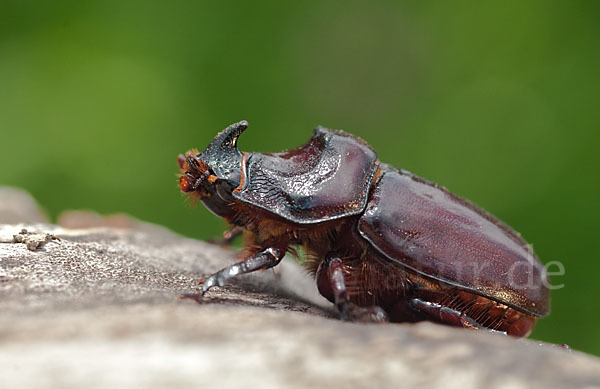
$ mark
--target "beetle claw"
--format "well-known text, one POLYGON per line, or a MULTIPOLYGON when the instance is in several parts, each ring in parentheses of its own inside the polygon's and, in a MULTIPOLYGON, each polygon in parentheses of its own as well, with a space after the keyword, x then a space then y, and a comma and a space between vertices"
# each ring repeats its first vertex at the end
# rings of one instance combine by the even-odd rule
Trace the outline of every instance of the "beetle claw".
POLYGON ((192 300, 197 301, 195 302, 200 303, 202 302, 203 294, 199 293, 184 293, 186 294, 182 294, 178 295, 178 299, 181 300, 189 299, 192 300))

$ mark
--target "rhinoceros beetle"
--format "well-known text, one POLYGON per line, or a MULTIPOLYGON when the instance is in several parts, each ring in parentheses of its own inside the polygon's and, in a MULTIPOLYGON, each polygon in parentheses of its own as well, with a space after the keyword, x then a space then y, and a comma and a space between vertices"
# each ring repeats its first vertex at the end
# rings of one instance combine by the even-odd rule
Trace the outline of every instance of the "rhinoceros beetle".
POLYGON ((516 232, 493 216, 435 184, 404 170, 382 163, 366 142, 346 132, 318 127, 306 145, 279 153, 241 153, 237 147, 237 140, 248 124, 243 120, 228 127, 217 135, 203 152, 192 150, 178 157, 181 190, 198 199, 212 212, 244 233, 245 259, 219 271, 204 280, 198 299, 214 286, 223 286, 229 279, 238 275, 276 266, 287 252, 295 252, 294 247, 303 247, 305 267, 315 276, 319 292, 334 304, 343 320, 370 322, 414 322, 427 320, 460 327, 495 331, 519 337, 529 335, 538 318, 549 314, 549 294, 544 269, 528 244, 516 232))

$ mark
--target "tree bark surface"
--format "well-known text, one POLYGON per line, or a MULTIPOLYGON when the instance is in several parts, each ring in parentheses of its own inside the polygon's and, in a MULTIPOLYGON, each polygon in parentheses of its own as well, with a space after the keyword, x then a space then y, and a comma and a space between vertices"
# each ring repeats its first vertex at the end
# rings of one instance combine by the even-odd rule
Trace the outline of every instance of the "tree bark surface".
POLYGON ((119 229, 110 220, 71 214, 68 228, 41 222, 44 216, 32 216, 32 202, 21 196, 3 197, 4 189, 0 189, 0 200, 10 212, 10 220, 0 218, 0 249, 0 362, 3 388, 29 387, 44 388, 77 387, 102 388, 114 386, 135 388, 190 387, 299 388, 428 387, 459 388, 600 388, 600 360, 592 356, 533 341, 427 323, 364 325, 339 321, 330 304, 318 295, 314 281, 289 257, 274 269, 237 278, 228 287, 211 289, 201 303, 177 298, 180 294, 195 292, 201 277, 235 261, 235 253, 201 241, 185 238, 156 225, 118 218, 119 229), (17 223, 19 204, 29 204, 23 215, 27 224, 17 223), (27 244, 38 239, 42 244, 27 244))

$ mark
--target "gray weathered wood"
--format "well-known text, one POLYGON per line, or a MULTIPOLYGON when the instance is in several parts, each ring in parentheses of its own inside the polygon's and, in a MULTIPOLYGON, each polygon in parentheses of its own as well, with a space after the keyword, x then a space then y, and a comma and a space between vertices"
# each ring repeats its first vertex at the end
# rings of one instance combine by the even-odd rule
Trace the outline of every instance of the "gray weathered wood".
POLYGON ((425 323, 414 325, 362 325, 337 321, 329 304, 318 295, 313 281, 288 257, 275 270, 241 277, 231 286, 210 290, 203 304, 177 298, 178 294, 194 291, 202 274, 212 272, 235 260, 233 253, 210 244, 181 237, 163 228, 139 222, 136 227, 127 229, 107 228, 68 229, 48 224, 0 224, 0 313, 0 366, 2 387, 89 387, 216 387, 271 388, 294 387, 374 387, 513 388, 600 388, 600 359, 531 341, 425 323), (51 240, 33 252, 11 238, 24 228, 32 232, 55 234, 61 241, 51 240))

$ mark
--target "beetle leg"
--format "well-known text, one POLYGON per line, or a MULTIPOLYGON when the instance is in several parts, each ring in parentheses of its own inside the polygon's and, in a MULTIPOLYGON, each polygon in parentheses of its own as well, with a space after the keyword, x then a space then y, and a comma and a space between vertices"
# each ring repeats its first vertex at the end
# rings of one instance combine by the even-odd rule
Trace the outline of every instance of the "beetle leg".
POLYGON ((203 281, 201 291, 197 294, 185 294, 180 297, 185 298, 190 298, 199 301, 209 289, 215 286, 224 286, 228 280, 239 275, 270 268, 276 266, 284 256, 286 251, 278 248, 269 247, 244 260, 226 267, 211 275, 203 281))
POLYGON ((224 233, 222 238, 217 238, 209 239, 208 242, 222 246, 229 247, 235 238, 243 234, 244 228, 236 226, 224 233))
POLYGON ((478 330, 485 330, 491 332, 507 335, 505 331, 499 331, 485 327, 480 324, 475 320, 459 311, 445 306, 441 304, 427 301, 416 298, 411 298, 408 303, 411 308, 416 311, 430 317, 436 321, 453 326, 473 329, 478 330))
POLYGON ((362 307, 355 304, 350 301, 346 287, 343 269, 343 264, 341 259, 336 256, 328 256, 325 261, 325 265, 329 283, 334 296, 334 302, 342 320, 364 322, 385 322, 389 321, 388 316, 384 310, 380 307, 375 305, 367 307, 362 307))

